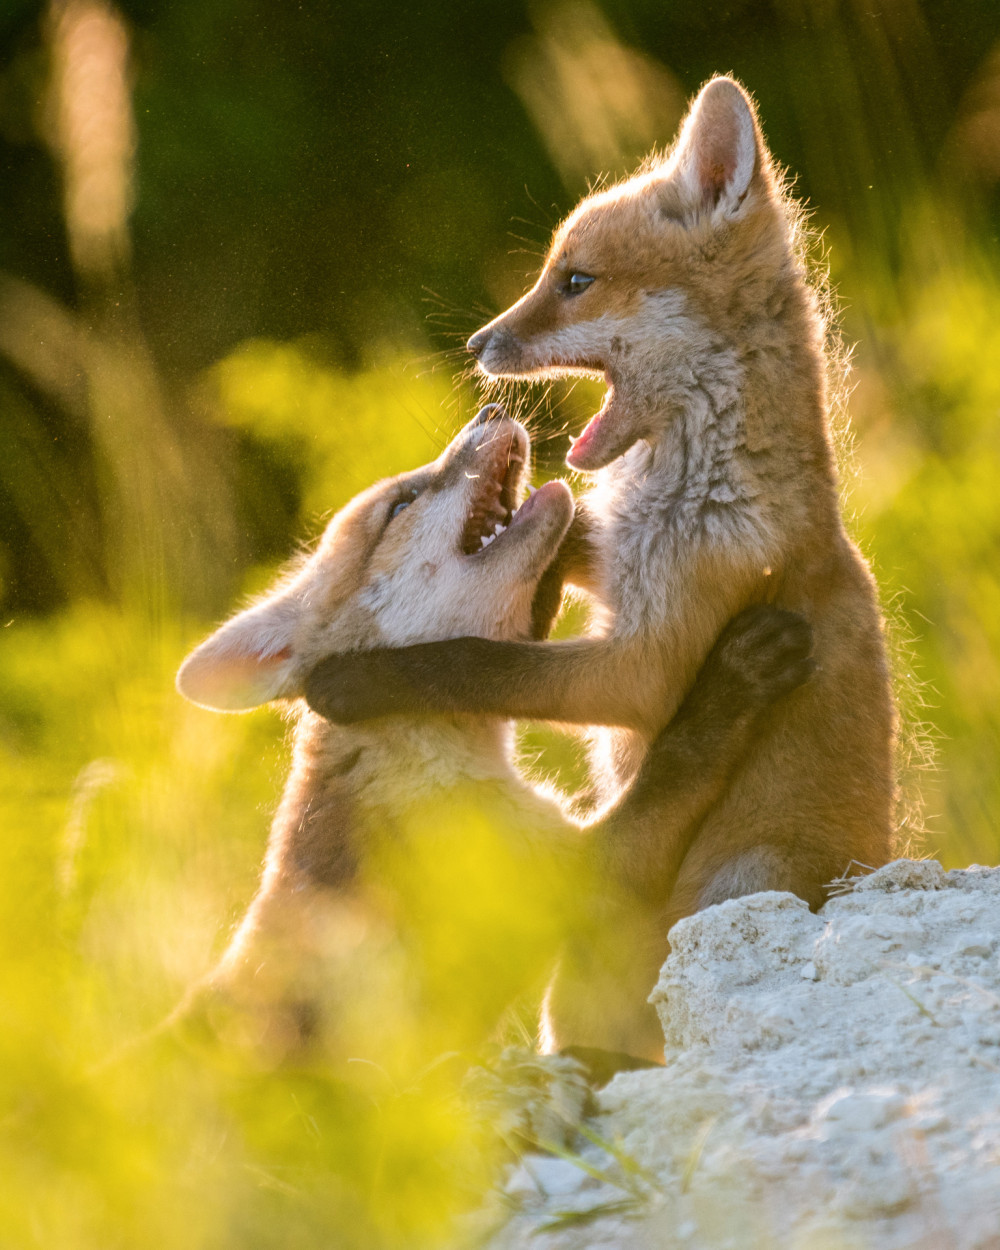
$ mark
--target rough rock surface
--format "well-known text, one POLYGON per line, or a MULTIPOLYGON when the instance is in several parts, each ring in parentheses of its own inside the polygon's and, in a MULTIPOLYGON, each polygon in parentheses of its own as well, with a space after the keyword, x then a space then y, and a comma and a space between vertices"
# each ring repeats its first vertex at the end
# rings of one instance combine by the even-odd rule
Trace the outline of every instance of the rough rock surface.
POLYGON ((764 893, 720 904, 675 926, 671 953, 652 997, 665 1027, 666 1068, 618 1075, 600 1097, 601 1113, 586 1127, 612 1149, 584 1139, 576 1159, 529 1156, 507 1179, 507 1200, 515 1211, 489 1243, 491 1250, 582 1250, 589 1247, 780 1250, 983 1250, 1000 1248, 1000 868, 945 872, 935 861, 898 861, 874 873, 814 914, 790 894, 764 893))

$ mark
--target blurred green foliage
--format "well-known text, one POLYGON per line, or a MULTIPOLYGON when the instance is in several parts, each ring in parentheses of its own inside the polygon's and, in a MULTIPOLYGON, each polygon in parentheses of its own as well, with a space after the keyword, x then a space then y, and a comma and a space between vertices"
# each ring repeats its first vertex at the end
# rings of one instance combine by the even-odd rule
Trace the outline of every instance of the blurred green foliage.
MULTIPOLYGON (((252 894, 287 759, 283 723, 273 713, 221 718, 183 704, 171 681, 182 656, 241 595, 258 590, 334 508, 378 477, 430 459, 477 404, 461 345, 469 333, 521 291, 553 224, 601 169, 621 174, 652 144, 669 140, 685 99, 710 72, 735 71, 758 97, 767 137, 823 229, 853 357, 855 463, 845 476, 845 501, 895 617, 906 715, 929 726, 938 762, 915 779, 927 802, 927 847, 950 865, 997 860, 1000 801, 1000 17, 994 1, 749 0, 395 4, 348 0, 331 9, 252 0, 137 0, 99 9, 126 38, 118 153, 87 147, 56 81, 68 63, 67 5, 8 0, 0 10, 0 805, 0 1242, 2 1247, 454 1245, 452 1218, 482 1192, 493 1156, 455 1098, 460 1065, 400 1061, 397 1072, 288 1062, 178 1030, 154 1031, 217 957, 252 894), (70 193, 93 172, 120 182, 120 216, 95 225, 70 193)), ((517 888, 484 892, 483 881, 425 940, 446 966, 458 932, 470 943, 459 966, 498 978, 497 952, 524 939, 517 888)), ((566 442, 594 395, 585 387, 517 398, 536 428, 540 472, 558 472, 566 442)), ((541 773, 580 780, 580 759, 548 729, 534 725, 522 737, 526 760, 541 773)), ((488 832, 425 862, 417 879, 432 888, 434 864, 501 879, 488 832)), ((432 1049, 443 1044, 432 1020, 407 1024, 432 1049)))

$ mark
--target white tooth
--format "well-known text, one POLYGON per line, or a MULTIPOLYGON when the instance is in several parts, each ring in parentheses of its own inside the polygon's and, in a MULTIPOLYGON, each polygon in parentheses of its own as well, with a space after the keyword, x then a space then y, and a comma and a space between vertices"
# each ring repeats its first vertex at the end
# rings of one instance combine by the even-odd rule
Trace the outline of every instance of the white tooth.
POLYGON ((494 536, 498 536, 506 531, 506 527, 498 522, 494 531, 494 536))
POLYGON ((481 536, 481 546, 484 547, 491 541, 493 536, 481 536))
POLYGON ((526 489, 529 496, 533 494, 536 488, 530 485, 527 485, 526 489))

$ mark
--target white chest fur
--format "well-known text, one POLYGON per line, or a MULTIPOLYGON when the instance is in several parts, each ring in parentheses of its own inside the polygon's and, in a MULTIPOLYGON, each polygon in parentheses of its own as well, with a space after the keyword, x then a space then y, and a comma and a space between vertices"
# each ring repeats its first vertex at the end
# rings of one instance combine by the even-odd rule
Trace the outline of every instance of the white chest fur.
POLYGON ((659 631, 676 612, 685 610, 697 588, 691 581, 705 555, 743 567, 749 562, 767 566, 775 546, 760 500, 761 494, 747 447, 740 390, 741 370, 732 352, 715 348, 698 359, 689 371, 672 368, 663 428, 657 439, 639 443, 605 470, 587 501, 602 521, 602 563, 606 600, 615 617, 614 634, 626 638, 645 631, 659 631))

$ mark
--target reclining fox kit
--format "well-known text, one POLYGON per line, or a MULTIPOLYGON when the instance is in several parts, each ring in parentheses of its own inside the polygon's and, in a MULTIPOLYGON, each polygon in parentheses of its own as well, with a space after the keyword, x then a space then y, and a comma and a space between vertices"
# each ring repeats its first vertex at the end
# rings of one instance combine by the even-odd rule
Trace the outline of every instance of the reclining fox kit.
MULTIPOLYGON (((582 914, 609 918, 594 940, 608 956, 588 983, 586 966, 570 961, 572 985, 552 991, 545 1031, 548 1047, 589 1042, 597 1023, 580 1030, 578 1020, 614 1013, 620 987, 596 981, 630 963, 617 915, 635 908, 615 891, 631 880, 634 856, 642 854, 646 879, 664 880, 677 872, 682 848, 775 704, 810 675, 811 630, 799 617, 767 607, 746 612, 723 631, 679 711, 654 743, 633 786, 587 828, 570 820, 552 795, 529 786, 512 765, 511 725, 496 716, 462 713, 432 717, 399 715, 352 727, 336 726, 299 704, 291 772, 272 830, 260 888, 210 982, 237 1003, 277 1010, 279 1048, 321 1024, 328 1039, 356 1010, 370 967, 359 952, 358 935, 390 935, 401 913, 385 881, 372 880, 371 865, 417 810, 445 829, 475 811, 487 812, 513 845, 526 849, 528 868, 545 860, 576 889, 590 881, 593 893, 578 903, 582 914), (645 826, 651 812, 664 836, 654 840, 645 826)), ((315 662, 328 653, 474 634, 485 639, 520 642, 545 633, 550 619, 539 619, 539 590, 574 516, 572 495, 559 481, 524 496, 530 442, 524 428, 492 406, 483 410, 432 464, 378 484, 349 503, 329 524, 315 552, 261 601, 237 614, 190 654, 178 673, 178 689, 190 700, 216 710, 243 710, 273 700, 298 700, 315 662), (507 527, 490 542, 499 521, 507 527)), ((635 1002, 631 997, 620 1008, 624 1024, 611 1036, 628 1043, 635 1002)), ((540 953, 551 973, 555 948, 540 953)), ((452 1037, 452 1048, 475 1039, 452 1037)))
MULTIPOLYGON (((615 728, 596 769, 617 788, 627 784, 650 742, 681 704, 720 629, 749 605, 771 604, 801 615, 813 626, 816 675, 765 717, 738 768, 720 779, 695 832, 670 820, 673 796, 635 822, 623 884, 645 900, 648 925, 637 941, 647 989, 668 949, 667 930, 679 918, 709 904, 757 890, 789 890, 818 907, 828 884, 852 863, 879 866, 890 856, 895 716, 875 585, 841 521, 829 427, 824 312, 802 258, 800 210, 783 189, 748 96, 734 81, 718 77, 696 97, 672 150, 620 184, 587 196, 556 232, 538 280, 524 298, 469 339, 468 346, 488 379, 604 374, 607 398, 569 451, 568 465, 596 477, 579 504, 559 560, 565 577, 592 594, 598 609, 591 636, 559 642, 462 639, 327 658, 306 681, 312 708, 343 723, 386 715, 469 711, 615 728), (681 864, 676 878, 649 869, 675 858, 681 864), (682 828, 684 847, 670 846, 682 828)), ((654 1041, 605 1037, 599 1023, 579 1041, 649 1050, 654 1041)))

